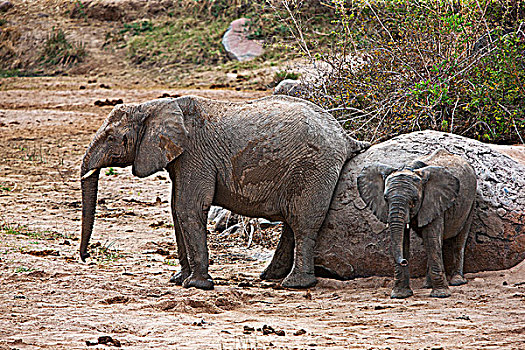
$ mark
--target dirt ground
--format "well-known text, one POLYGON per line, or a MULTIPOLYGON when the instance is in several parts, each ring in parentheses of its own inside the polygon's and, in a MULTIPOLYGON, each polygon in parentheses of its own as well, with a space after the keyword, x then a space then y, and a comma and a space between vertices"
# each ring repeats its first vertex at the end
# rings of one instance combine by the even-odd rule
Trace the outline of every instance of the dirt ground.
POLYGON ((212 291, 185 289, 168 283, 169 276, 178 269, 169 208, 170 183, 165 172, 143 179, 134 178, 128 169, 115 169, 101 175, 96 223, 92 241, 96 255, 86 263, 79 262, 78 253, 81 210, 79 167, 82 156, 93 134, 112 107, 97 107, 94 102, 121 98, 125 102, 140 102, 164 95, 196 94, 214 98, 238 100, 259 97, 265 93, 218 90, 164 90, 160 88, 120 88, 127 82, 95 81, 90 78, 3 78, 0 88, 0 349, 88 349, 120 346, 131 349, 326 349, 525 349, 525 262, 507 271, 467 274, 469 284, 452 288, 452 297, 445 299, 430 298, 421 278, 413 280, 414 296, 406 300, 389 299, 391 278, 375 277, 345 281, 320 279, 317 286, 305 291, 283 290, 274 283, 262 281, 257 277, 272 256, 272 250, 259 245, 247 247, 244 239, 210 234, 211 272, 218 286, 212 291))

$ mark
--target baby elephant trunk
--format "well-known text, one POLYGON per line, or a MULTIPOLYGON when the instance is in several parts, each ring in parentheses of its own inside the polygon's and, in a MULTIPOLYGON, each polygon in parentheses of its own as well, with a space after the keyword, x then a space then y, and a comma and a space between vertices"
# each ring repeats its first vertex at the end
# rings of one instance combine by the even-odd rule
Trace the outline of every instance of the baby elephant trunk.
POLYGON ((404 233, 407 217, 407 209, 405 205, 401 203, 393 203, 390 211, 389 218, 389 225, 391 236, 391 244, 392 252, 394 259, 396 263, 402 266, 407 266, 409 262, 405 259, 403 251, 404 241, 404 233))

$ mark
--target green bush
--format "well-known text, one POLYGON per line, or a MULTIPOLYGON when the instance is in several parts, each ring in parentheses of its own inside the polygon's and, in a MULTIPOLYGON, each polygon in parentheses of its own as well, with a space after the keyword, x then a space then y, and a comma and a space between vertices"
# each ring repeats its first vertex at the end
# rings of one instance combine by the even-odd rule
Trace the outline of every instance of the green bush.
MULTIPOLYGON (((525 25, 523 21, 525 1, 517 0, 498 1, 484 0, 445 1, 441 0, 351 1, 335 0, 327 4, 335 10, 331 25, 323 34, 331 38, 332 45, 328 47, 305 47, 304 41, 297 45, 319 66, 324 66, 323 71, 304 96, 332 111, 346 127, 352 130, 359 136, 374 141, 387 139, 399 134, 417 130, 428 129, 447 131, 482 140, 500 143, 523 142, 522 138, 525 134, 525 25)), ((300 17, 300 10, 289 15, 300 17)))
POLYGON ((82 61, 86 54, 86 50, 82 44, 72 43, 68 41, 64 32, 62 29, 56 29, 54 27, 52 32, 48 37, 44 44, 43 51, 40 58, 40 61, 47 65, 56 65, 60 64, 65 65, 71 65, 82 61))

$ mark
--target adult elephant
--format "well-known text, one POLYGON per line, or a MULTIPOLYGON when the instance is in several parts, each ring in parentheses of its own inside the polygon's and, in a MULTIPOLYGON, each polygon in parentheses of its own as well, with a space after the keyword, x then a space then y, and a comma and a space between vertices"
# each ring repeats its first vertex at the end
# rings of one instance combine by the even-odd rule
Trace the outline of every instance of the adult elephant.
POLYGON ((222 102, 190 96, 173 99, 160 99, 136 105, 117 105, 97 132, 84 157, 81 169, 82 183, 82 234, 80 253, 82 260, 89 256, 87 249, 93 226, 100 169, 109 166, 132 166, 133 175, 146 177, 164 168, 168 171, 173 184, 172 195, 172 210, 181 269, 171 280, 186 287, 213 289, 213 282, 208 272, 208 253, 206 241, 206 221, 208 210, 213 203, 244 215, 284 221, 284 234, 293 236, 296 246, 292 269, 272 267, 266 277, 286 277, 281 284, 289 288, 309 287, 316 283, 314 272, 314 249, 317 235, 328 210, 344 162, 370 145, 349 137, 331 115, 317 106, 304 100, 285 96, 274 96, 243 103, 222 102))

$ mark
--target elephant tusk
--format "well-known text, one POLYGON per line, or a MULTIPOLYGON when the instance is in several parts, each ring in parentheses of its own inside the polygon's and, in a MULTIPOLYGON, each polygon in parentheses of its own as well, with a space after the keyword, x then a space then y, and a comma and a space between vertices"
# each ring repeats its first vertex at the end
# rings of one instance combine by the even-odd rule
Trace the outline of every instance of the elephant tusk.
POLYGON ((409 223, 406 224, 406 229, 409 229, 410 227, 409 223))
POLYGON ((86 173, 86 174, 81 177, 81 180, 84 180, 88 178, 92 175, 98 170, 96 169, 91 169, 91 170, 86 173))

